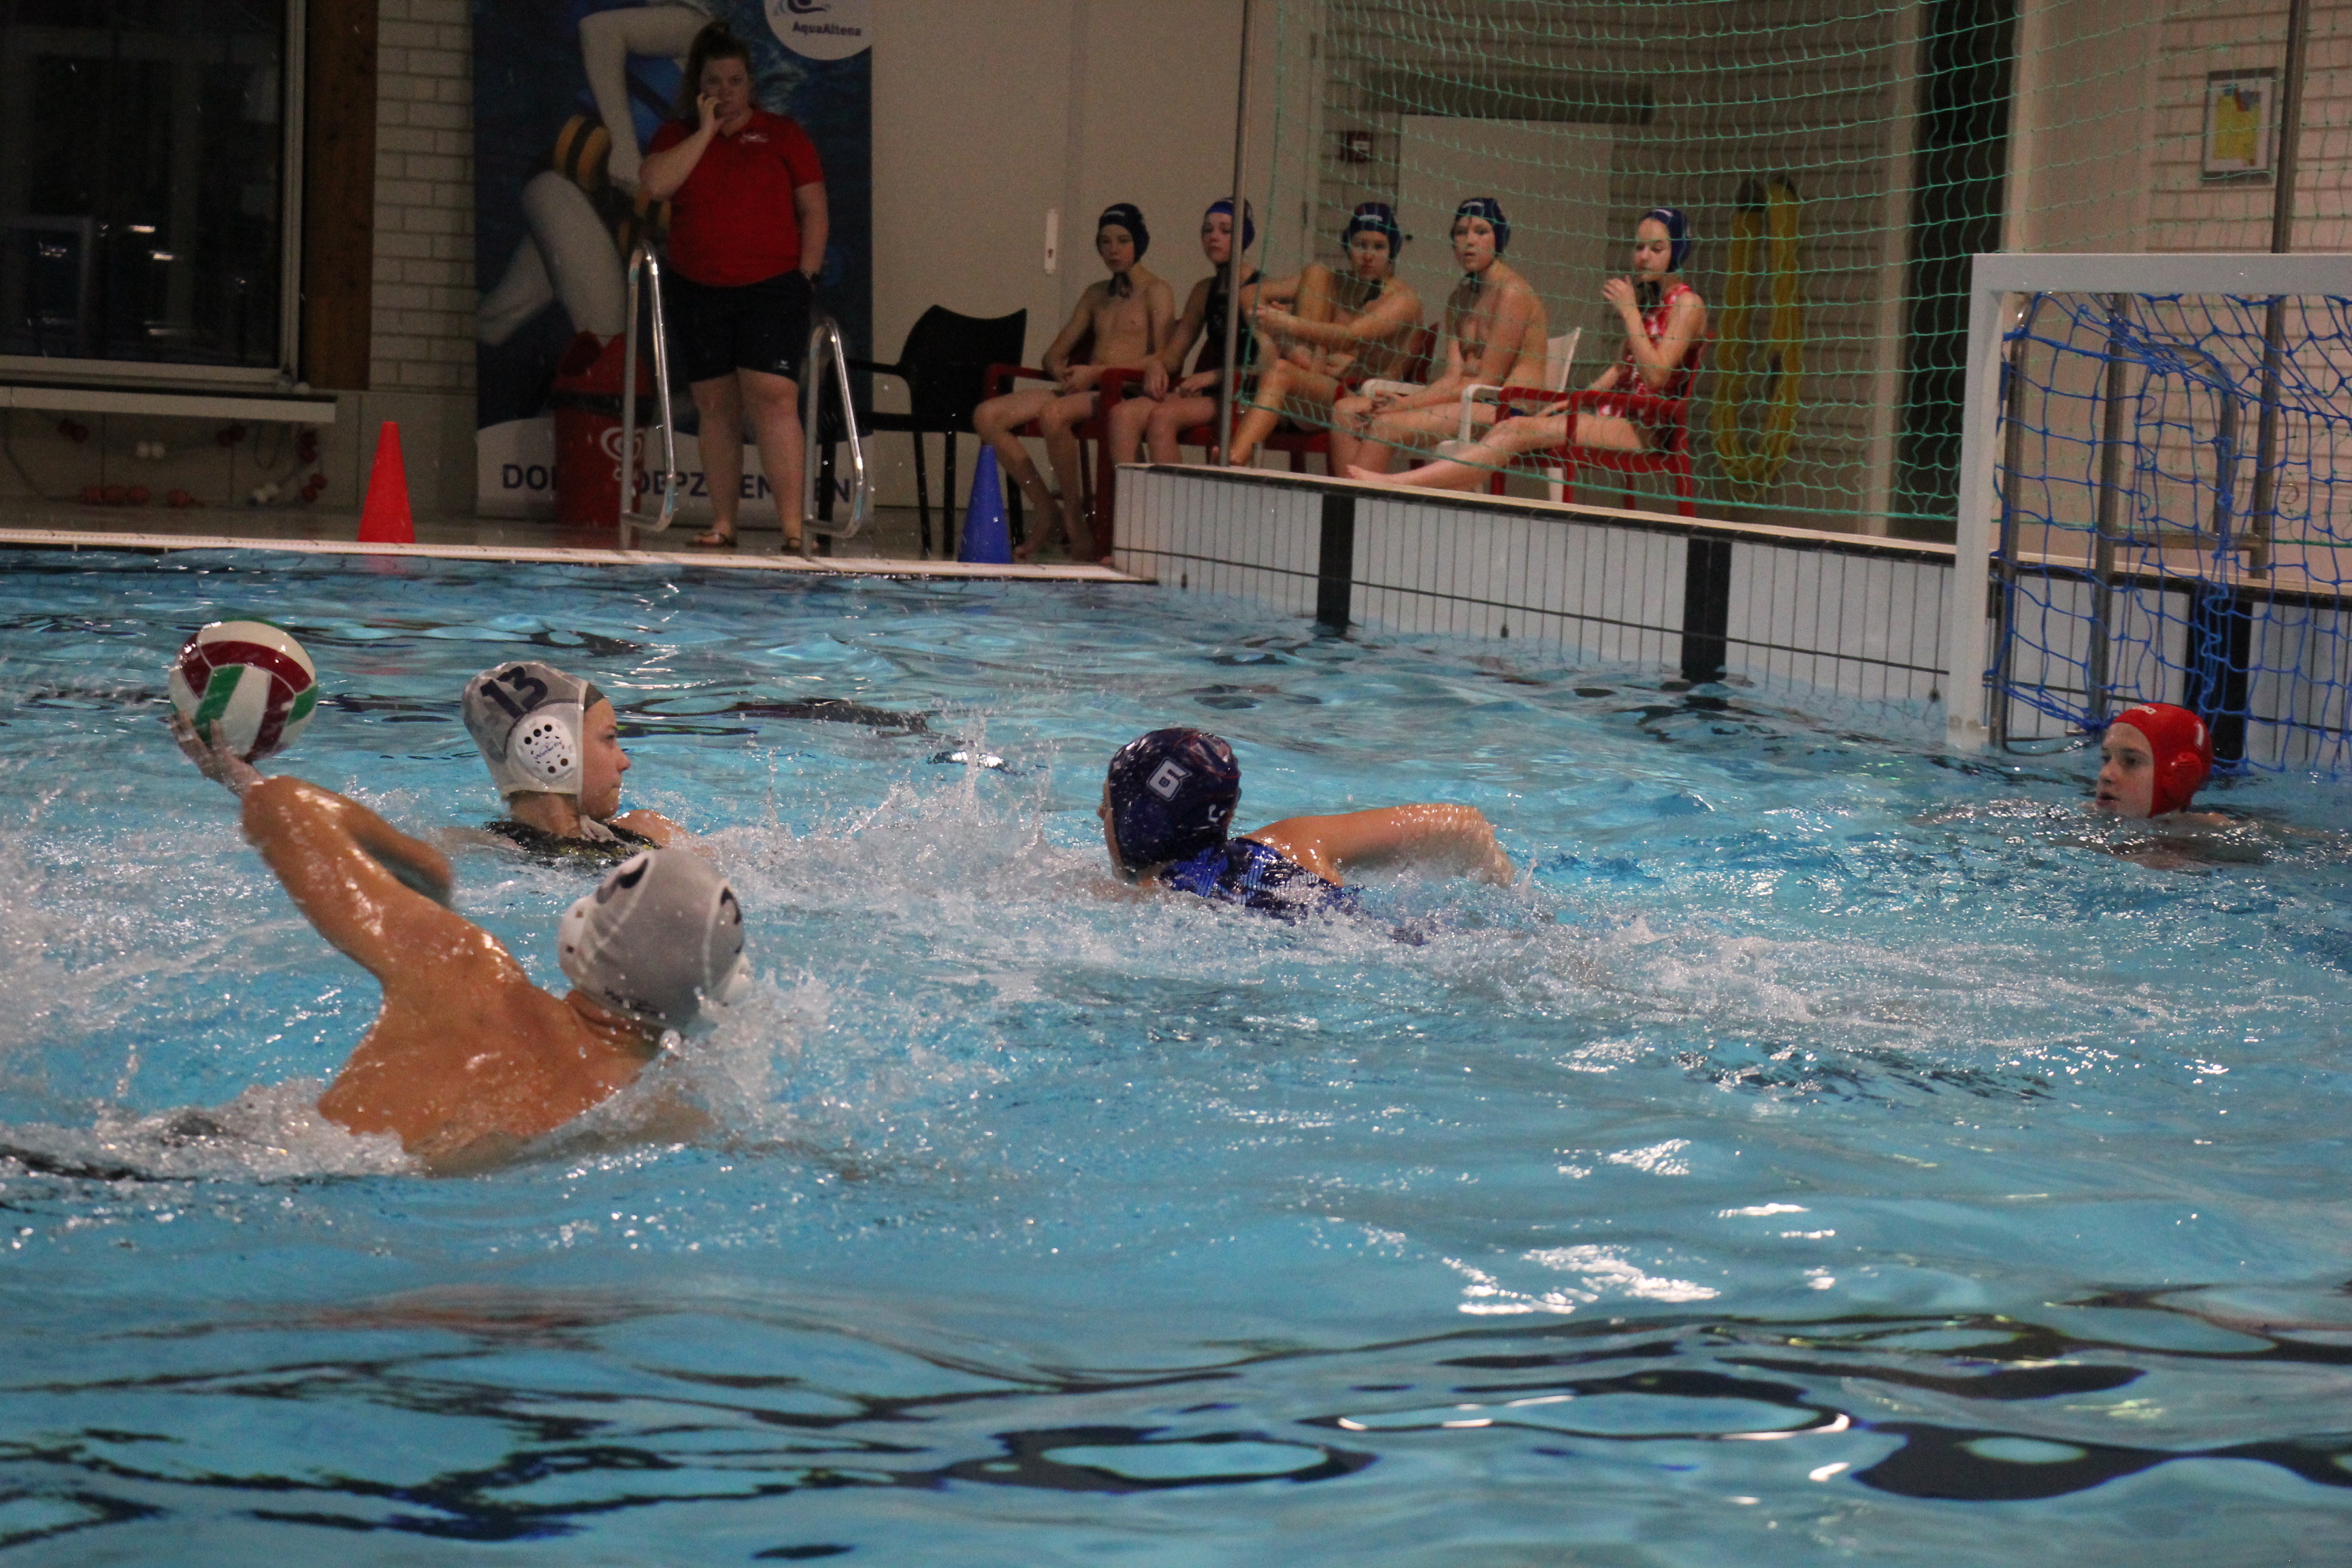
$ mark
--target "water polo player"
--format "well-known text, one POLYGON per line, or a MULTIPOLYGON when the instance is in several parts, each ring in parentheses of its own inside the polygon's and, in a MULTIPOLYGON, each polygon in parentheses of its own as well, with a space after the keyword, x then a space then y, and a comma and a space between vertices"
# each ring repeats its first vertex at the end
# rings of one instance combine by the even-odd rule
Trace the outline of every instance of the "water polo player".
POLYGON ((243 831, 320 935, 377 978, 384 993, 379 1015, 318 1103, 320 1113, 358 1135, 391 1133, 434 1173, 457 1173, 497 1163, 620 1092, 661 1054, 664 1032, 694 1027, 708 1005, 730 1002, 748 982, 740 903, 723 878, 702 858, 682 850, 642 850, 562 917, 558 941, 561 967, 574 986, 562 998, 535 985, 498 940, 446 907, 453 884, 447 858, 349 798, 289 776, 264 777, 214 735, 205 741, 177 714, 172 723, 183 749, 204 773, 243 798, 243 831))
POLYGON ((485 826, 537 856, 622 860, 641 847, 670 845, 684 830, 659 813, 643 809, 618 816, 623 776, 632 764, 620 743, 615 712, 610 701, 594 687, 540 661, 526 661, 493 667, 469 680, 461 699, 463 719, 511 814, 485 826))
POLYGON ((2126 818, 2147 818, 2182 812, 2210 776, 2214 751, 2210 728, 2191 711, 2170 704, 2147 703, 2122 710, 2111 721, 2101 744, 2102 765, 2096 779, 2094 810, 2126 818))
MULTIPOLYGON (((1231 307, 1229 267, 1235 241, 1232 199, 1224 196, 1211 204, 1203 216, 1200 241, 1213 273, 1193 286, 1183 310, 1159 352, 1145 364, 1141 397, 1130 397, 1111 410, 1108 418, 1112 463, 1133 464, 1145 450, 1152 462, 1174 464, 1181 460, 1180 436, 1190 427, 1215 423, 1225 389, 1224 352, 1231 307), (1182 362, 1200 344, 1192 372, 1185 375, 1182 362)), ((1241 309, 1245 317, 1255 302, 1261 275, 1253 268, 1243 279, 1241 309)), ((1237 353, 1245 374, 1255 360, 1255 337, 1245 331, 1237 335, 1237 353)), ((1249 204, 1244 199, 1240 243, 1244 251, 1254 245, 1255 229, 1249 204)))
POLYGON ((1227 742, 1196 729, 1174 728, 1152 731, 1123 746, 1111 762, 1098 813, 1114 870, 1127 882, 1161 884, 1177 890, 1285 916, 1348 905, 1352 891, 1341 883, 1348 871, 1408 866, 1507 884, 1514 871, 1487 819, 1475 807, 1432 803, 1283 819, 1238 838, 1228 837, 1240 793, 1239 767, 1227 742))
POLYGON ((1050 387, 1009 392, 979 404, 973 415, 974 429, 995 449, 1002 468, 1035 511, 1037 521, 1014 556, 1024 561, 1058 534, 1066 538, 1074 560, 1095 560, 1097 552, 1087 514, 1080 447, 1074 429, 1098 413, 1101 374, 1109 369, 1144 370, 1168 340, 1176 318, 1171 286, 1141 266, 1151 238, 1139 208, 1124 201, 1107 207, 1098 218, 1095 248, 1109 277, 1085 289, 1066 322, 1045 353, 1041 366, 1056 380, 1050 387), (1062 489, 1049 489, 1015 431, 1035 420, 1062 489), (1082 345, 1089 351, 1085 363, 1073 363, 1082 345))

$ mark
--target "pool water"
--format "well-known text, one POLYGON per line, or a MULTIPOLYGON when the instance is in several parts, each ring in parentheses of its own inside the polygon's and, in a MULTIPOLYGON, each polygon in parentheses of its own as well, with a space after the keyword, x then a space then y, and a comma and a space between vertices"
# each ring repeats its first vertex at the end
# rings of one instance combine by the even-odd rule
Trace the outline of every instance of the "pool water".
MULTIPOLYGON (((2352 866, 2343 786, 2266 778, 2220 795, 2250 818, 2167 869, 2082 816, 2088 756, 1961 767, 1927 742, 1925 717, 1576 664, 1511 645, 1313 636, 1302 623, 1141 587, 820 581, 408 563, 376 572, 226 555, 14 555, 0 583, 0 668, 17 697, 0 724, 0 1543, 13 1562, 678 1563, 812 1560, 973 1564, 2281 1563, 2340 1559, 2352 1506, 2352 1236, 2344 1226, 2352 866), (499 1173, 433 1182, 310 1108, 374 1011, 375 988, 299 919, 162 724, 163 664, 197 624, 233 614, 277 619, 306 642, 330 696, 283 765, 429 832, 496 814, 456 703, 464 679, 499 658, 547 658, 614 695, 635 763, 626 795, 701 832, 747 905, 755 994, 655 1077, 709 1110, 721 1131, 687 1147, 632 1139, 633 1095, 499 1173), (1377 879, 1360 915, 1286 924, 1191 901, 1108 897, 1094 801, 1116 744, 1173 721, 1215 728, 1244 761, 1244 821, 1433 797, 1482 806, 1528 875, 1517 888, 1377 879)), ((464 846, 458 902, 554 985, 554 918, 593 876, 464 846)))

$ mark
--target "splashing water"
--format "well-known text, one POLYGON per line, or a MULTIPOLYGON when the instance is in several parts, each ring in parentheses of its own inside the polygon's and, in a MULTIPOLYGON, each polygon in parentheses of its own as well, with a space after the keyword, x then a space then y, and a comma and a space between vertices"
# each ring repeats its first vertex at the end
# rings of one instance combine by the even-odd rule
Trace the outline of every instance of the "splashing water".
MULTIPOLYGON (((2341 1027, 2352 955, 2341 786, 2268 779, 2221 795, 2246 816, 2186 849, 2081 814, 2087 756, 1956 767, 1924 743, 1924 719, 1439 643, 1342 640, 1138 588, 798 583, 413 563, 403 577, 188 554, 160 562, 20 555, 0 586, 0 668, 20 697, 0 731, 0 932, 1 1544, 140 1559, 416 1561, 436 1550, 588 1561, 1477 1562, 2289 1561, 2330 1552, 2352 1503, 2339 1387, 2352 1254, 2340 1222, 2341 1027), (163 664, 194 625, 235 612, 288 625, 320 663, 326 705, 284 768, 356 795, 412 832, 467 828, 498 809, 456 712, 465 677, 528 647, 614 694, 635 761, 626 794, 698 831, 747 905, 755 992, 628 1093, 494 1175, 440 1183, 316 1116, 315 1097, 373 1016, 375 988, 297 916, 161 723, 163 664), (1363 914, 1291 924, 1109 889, 1093 805, 1116 744, 1170 721, 1216 728, 1243 758, 1245 821, 1432 797, 1481 805, 1528 874, 1513 889, 1376 879, 1363 914), (645 1138, 662 1096, 699 1103, 717 1131, 688 1146, 645 1138)), ((459 906, 553 984, 554 919, 593 875, 454 837, 459 906)))

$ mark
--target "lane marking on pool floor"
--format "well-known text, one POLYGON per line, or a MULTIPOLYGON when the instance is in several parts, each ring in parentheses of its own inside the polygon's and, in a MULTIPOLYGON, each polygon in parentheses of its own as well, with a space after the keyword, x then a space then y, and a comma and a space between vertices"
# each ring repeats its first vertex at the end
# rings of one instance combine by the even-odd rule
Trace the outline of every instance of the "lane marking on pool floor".
POLYGON ((0 528, 0 546, 140 551, 245 550, 334 556, 401 556, 446 560, 590 565, 669 565, 812 574, 1147 584, 1154 580, 1094 563, 992 564, 866 557, 815 557, 718 551, 673 552, 475 544, 365 544, 346 541, 0 528))

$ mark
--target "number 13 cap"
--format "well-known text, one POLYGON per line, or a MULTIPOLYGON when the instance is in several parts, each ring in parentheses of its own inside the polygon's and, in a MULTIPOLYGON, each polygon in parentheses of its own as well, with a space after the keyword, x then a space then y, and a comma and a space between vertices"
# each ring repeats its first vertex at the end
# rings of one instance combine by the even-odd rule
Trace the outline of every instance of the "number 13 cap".
POLYGON ((462 716, 502 796, 531 792, 577 796, 582 788, 584 716, 604 697, 595 687, 539 661, 525 661, 492 667, 469 680, 462 696, 462 716))

